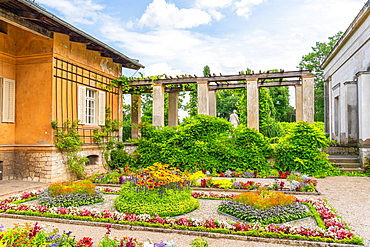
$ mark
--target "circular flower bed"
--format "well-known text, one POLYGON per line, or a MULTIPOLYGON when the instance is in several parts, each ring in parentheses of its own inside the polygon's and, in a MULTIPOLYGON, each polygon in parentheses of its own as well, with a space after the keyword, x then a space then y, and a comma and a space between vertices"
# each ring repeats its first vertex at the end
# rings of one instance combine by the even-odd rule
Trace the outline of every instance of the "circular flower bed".
POLYGON ((98 191, 93 183, 88 180, 84 180, 75 182, 71 181, 64 183, 56 183, 52 184, 45 190, 38 195, 40 205, 45 205, 51 207, 59 207, 80 206, 93 204, 105 201, 102 194, 99 190, 98 191))
POLYGON ((176 168, 168 167, 168 165, 163 165, 159 163, 155 163, 154 165, 147 168, 144 171, 140 176, 133 176, 125 180, 125 184, 122 186, 120 194, 115 201, 115 206, 118 211, 123 212, 129 212, 137 214, 157 214, 160 216, 172 216, 185 214, 199 208, 199 203, 196 199, 192 197, 188 177, 176 168))
POLYGON ((287 195, 281 192, 262 190, 255 192, 249 192, 240 194, 233 197, 231 201, 226 201, 217 208, 219 212, 235 217, 238 220, 246 222, 258 222, 262 224, 283 223, 299 219, 310 216, 311 214, 306 206, 297 202, 295 196, 287 195))

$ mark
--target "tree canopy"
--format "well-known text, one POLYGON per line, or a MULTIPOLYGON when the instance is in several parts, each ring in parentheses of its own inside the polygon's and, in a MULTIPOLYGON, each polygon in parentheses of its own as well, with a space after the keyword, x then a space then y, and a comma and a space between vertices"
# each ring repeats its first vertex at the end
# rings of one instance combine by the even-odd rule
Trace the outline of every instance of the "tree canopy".
POLYGON ((323 71, 320 66, 331 51, 337 42, 340 38, 343 32, 339 32, 333 36, 328 38, 330 40, 327 42, 316 42, 316 46, 312 47, 312 51, 308 54, 303 56, 299 64, 299 68, 311 70, 315 77, 315 108, 314 121, 324 121, 324 80, 323 71))

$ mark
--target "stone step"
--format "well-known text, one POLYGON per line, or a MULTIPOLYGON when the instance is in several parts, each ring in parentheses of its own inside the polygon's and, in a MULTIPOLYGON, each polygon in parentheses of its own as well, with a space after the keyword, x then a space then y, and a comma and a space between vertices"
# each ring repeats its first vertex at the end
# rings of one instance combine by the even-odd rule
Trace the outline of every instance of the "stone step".
POLYGON ((329 156, 329 161, 335 163, 360 163, 360 159, 358 158, 330 158, 329 156))
POLYGON ((325 152, 330 155, 358 155, 358 148, 356 147, 338 146, 330 146, 325 152))
POLYGON ((341 155, 335 154, 337 155, 331 155, 328 157, 330 162, 334 163, 335 166, 340 167, 346 169, 362 169, 361 167, 360 160, 358 155, 341 155))
POLYGON ((334 165, 339 167, 346 168, 360 168, 360 164, 358 163, 335 163, 334 165))
POLYGON ((366 171, 362 168, 341 168, 337 169, 340 170, 344 172, 362 172, 366 171))

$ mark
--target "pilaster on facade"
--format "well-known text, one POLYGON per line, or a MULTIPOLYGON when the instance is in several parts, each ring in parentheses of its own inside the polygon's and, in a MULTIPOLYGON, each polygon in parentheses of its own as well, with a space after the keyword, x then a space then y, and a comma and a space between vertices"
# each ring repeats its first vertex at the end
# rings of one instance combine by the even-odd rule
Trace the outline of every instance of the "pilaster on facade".
POLYGON ((248 127, 256 129, 258 132, 259 128, 259 96, 258 81, 257 79, 255 80, 251 80, 247 81, 247 105, 248 123, 248 127))
POLYGON ((364 106, 370 106, 370 72, 366 72, 368 73, 364 73, 358 74, 358 80, 357 78, 358 88, 362 90, 358 90, 358 119, 359 129, 358 133, 359 145, 361 147, 365 147, 370 148, 370 113, 367 107, 364 106))

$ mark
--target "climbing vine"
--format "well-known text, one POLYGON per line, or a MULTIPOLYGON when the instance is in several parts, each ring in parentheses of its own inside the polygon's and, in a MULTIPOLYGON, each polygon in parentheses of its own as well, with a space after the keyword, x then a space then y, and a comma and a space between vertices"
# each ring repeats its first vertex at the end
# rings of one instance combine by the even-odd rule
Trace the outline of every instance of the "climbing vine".
POLYGON ((89 161, 88 158, 80 156, 78 153, 82 150, 81 146, 83 145, 83 141, 82 141, 77 129, 78 125, 78 120, 76 121, 67 120, 67 121, 63 123, 63 127, 58 127, 58 122, 55 120, 50 123, 55 132, 55 145, 62 153, 68 157, 67 162, 68 166, 68 170, 76 175, 78 179, 85 178, 86 174, 85 173, 85 164, 89 161))

